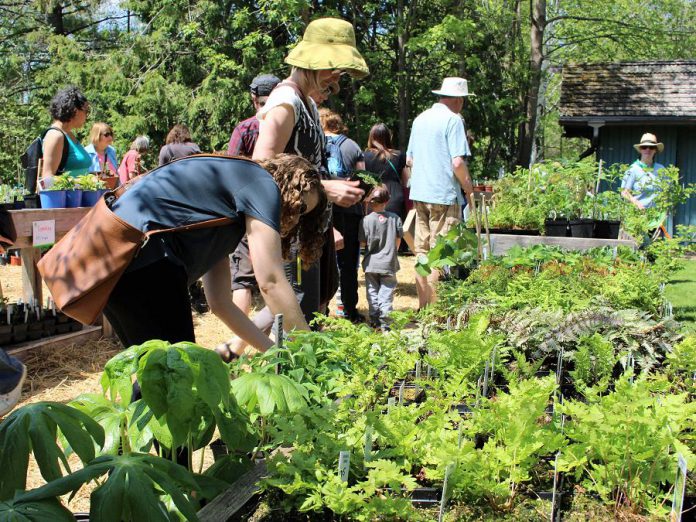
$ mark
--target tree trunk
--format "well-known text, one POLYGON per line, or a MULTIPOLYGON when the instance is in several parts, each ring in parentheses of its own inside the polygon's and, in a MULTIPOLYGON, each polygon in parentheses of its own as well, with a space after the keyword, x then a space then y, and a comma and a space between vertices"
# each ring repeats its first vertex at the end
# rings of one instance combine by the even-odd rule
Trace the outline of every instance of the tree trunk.
MULTIPOLYGON (((410 109, 410 98, 408 85, 406 57, 406 46, 409 38, 408 29, 408 24, 405 18, 404 7, 404 0, 398 0, 397 5, 397 67, 398 89, 398 111, 399 117, 398 142, 400 150, 405 151, 408 144, 408 137, 409 131, 408 124, 410 109)), ((416 0, 412 0, 414 4, 416 0)))
POLYGON ((56 1, 53 5, 51 11, 47 14, 46 19, 47 23, 52 29, 54 34, 59 35, 65 35, 65 32, 63 16, 63 8, 60 2, 56 1))
POLYGON ((531 21, 530 76, 530 81, 526 98, 526 119, 521 127, 519 139, 518 165, 526 167, 530 164, 537 123, 537 107, 539 99, 539 91, 541 83, 543 56, 543 41, 546 24, 546 0, 529 0, 532 2, 531 21))

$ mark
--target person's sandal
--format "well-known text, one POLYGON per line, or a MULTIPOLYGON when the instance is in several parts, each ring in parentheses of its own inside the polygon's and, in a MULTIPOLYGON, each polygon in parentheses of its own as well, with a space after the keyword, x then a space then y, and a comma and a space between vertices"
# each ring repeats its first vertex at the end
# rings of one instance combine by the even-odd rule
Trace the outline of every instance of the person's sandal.
POLYGON ((215 351, 221 358, 225 363, 229 363, 235 360, 240 358, 240 355, 234 352, 231 348, 229 342, 223 342, 216 347, 215 351))

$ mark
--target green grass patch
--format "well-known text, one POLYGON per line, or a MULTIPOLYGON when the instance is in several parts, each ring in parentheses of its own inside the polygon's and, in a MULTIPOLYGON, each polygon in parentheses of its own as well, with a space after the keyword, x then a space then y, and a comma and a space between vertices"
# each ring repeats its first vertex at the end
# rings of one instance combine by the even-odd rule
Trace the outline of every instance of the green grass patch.
POLYGON ((696 331, 696 260, 691 259, 686 262, 686 267, 672 276, 666 288, 666 298, 672 303, 674 312, 675 319, 683 323, 688 331, 696 331))

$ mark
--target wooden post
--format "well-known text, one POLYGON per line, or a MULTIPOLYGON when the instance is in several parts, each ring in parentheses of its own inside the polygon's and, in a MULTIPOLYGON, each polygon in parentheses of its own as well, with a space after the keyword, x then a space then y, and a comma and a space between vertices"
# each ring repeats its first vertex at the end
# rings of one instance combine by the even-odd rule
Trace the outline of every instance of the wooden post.
POLYGON ((25 303, 31 302, 32 298, 36 298, 40 303, 43 302, 42 293, 42 281, 39 273, 36 264, 41 258, 41 250, 32 247, 20 248, 20 255, 22 263, 23 299, 25 303))

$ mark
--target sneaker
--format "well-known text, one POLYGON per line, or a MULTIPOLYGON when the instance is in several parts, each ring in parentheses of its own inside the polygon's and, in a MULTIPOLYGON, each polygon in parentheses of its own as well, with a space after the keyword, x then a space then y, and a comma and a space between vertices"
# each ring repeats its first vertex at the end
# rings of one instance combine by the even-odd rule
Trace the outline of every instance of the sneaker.
POLYGON ((22 374, 18 383, 13 390, 5 394, 0 394, 0 418, 12 410, 19 400, 20 398, 22 387, 27 374, 26 366, 22 365, 22 374))

